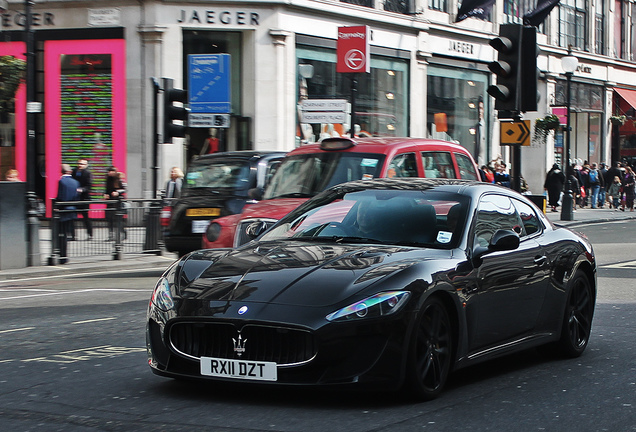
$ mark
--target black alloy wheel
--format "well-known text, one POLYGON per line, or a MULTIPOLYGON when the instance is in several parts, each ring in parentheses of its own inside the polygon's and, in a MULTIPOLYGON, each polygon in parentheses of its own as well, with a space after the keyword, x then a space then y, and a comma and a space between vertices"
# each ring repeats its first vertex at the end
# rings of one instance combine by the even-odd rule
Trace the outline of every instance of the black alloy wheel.
POLYGON ((591 287, 588 279, 582 271, 577 271, 570 283, 570 287, 564 317, 561 338, 559 343, 562 353, 567 356, 572 358, 580 356, 586 348, 589 340, 594 309, 594 299, 591 287))
POLYGON ((408 383, 416 396, 425 400, 435 399, 443 390, 450 370, 452 359, 452 345, 453 339, 452 328, 448 312, 442 301, 434 297, 428 299, 423 305, 419 320, 415 328, 409 362, 408 383))

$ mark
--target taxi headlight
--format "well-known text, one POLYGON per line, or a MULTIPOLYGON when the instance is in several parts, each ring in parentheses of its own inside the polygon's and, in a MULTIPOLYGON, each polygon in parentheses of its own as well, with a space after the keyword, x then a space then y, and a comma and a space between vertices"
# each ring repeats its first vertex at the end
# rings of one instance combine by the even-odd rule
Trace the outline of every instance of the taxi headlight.
POLYGON ((208 225, 208 227, 206 231, 206 236, 207 240, 211 242, 215 242, 219 237, 221 232, 221 225, 215 222, 213 222, 208 225))

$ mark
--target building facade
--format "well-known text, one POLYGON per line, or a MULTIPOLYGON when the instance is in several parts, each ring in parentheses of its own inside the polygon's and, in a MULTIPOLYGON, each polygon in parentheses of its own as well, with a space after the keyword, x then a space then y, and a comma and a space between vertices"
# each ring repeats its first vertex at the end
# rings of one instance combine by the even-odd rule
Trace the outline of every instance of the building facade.
MULTIPOLYGON (((535 1, 498 0, 485 19, 467 19, 456 23, 458 0, 375 0, 197 1, 125 0, 91 1, 35 0, 31 21, 35 39, 36 101, 28 108, 35 113, 35 161, 27 160, 26 95, 23 88, 17 93, 15 104, 0 115, 0 166, 3 172, 15 166, 23 173, 30 162, 36 165, 37 193, 47 199, 54 197, 61 162, 74 164, 79 157, 90 159, 96 178, 95 198, 99 196, 109 164, 126 173, 130 197, 152 197, 168 177, 171 166, 186 168, 190 160, 209 150, 203 145, 211 132, 218 140, 220 150, 254 149, 289 150, 302 144, 349 132, 348 120, 331 123, 306 123, 301 111, 303 99, 343 99, 350 100, 355 87, 354 132, 360 135, 431 137, 454 141, 467 148, 481 165, 496 159, 511 162, 510 148, 500 145, 500 123, 487 89, 494 80, 487 66, 497 55, 487 42, 497 35, 500 24, 521 22, 524 12, 534 8, 535 1), (229 128, 188 127, 186 138, 158 144, 155 99, 162 96, 156 85, 164 77, 174 79, 174 87, 189 90, 188 56, 192 54, 230 54, 230 81, 229 128), (370 38, 370 71, 354 74, 336 73, 338 27, 368 26, 370 38)), ((539 111, 524 113, 524 118, 532 121, 554 112, 560 116, 569 99, 572 110, 572 160, 602 162, 636 158, 636 67, 635 3, 605 0, 562 0, 538 29, 539 111), (580 63, 572 78, 572 91, 568 99, 561 61, 570 47, 580 63)), ((541 193, 547 168, 563 160, 563 135, 557 132, 523 147, 521 172, 534 193, 541 193)), ((25 2, 9 0, 9 10, 2 12, 0 54, 25 58, 25 2)))

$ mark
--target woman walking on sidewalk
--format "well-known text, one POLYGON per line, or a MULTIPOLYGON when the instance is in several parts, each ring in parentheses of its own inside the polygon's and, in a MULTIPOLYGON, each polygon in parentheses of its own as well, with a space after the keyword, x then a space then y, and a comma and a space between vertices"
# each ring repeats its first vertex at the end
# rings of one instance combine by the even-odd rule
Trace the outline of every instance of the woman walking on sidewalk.
MULTIPOLYGON (((631 166, 627 165, 626 168, 625 175, 623 179, 623 191, 625 195, 625 206, 633 212, 634 210, 635 184, 636 184, 634 171, 632 170, 631 166)), ((621 209, 624 210, 624 207, 621 209)))

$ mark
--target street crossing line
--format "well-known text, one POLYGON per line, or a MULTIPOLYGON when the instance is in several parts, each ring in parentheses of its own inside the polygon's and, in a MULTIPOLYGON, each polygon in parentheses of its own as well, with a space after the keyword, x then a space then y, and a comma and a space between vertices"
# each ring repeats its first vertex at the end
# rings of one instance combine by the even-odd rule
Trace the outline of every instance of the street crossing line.
POLYGON ((598 266, 601 268, 621 269, 625 269, 636 268, 636 260, 632 261, 629 261, 625 262, 606 265, 598 266))

